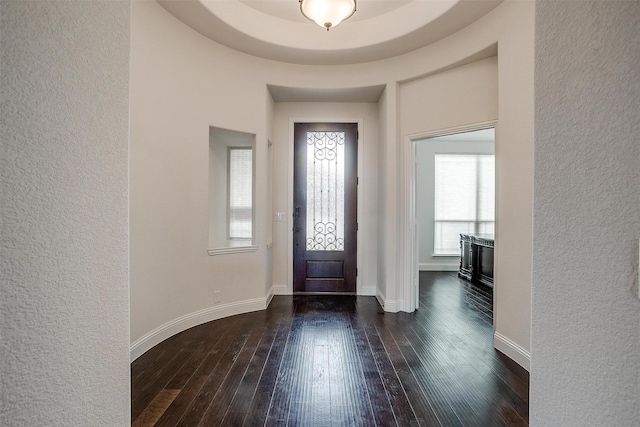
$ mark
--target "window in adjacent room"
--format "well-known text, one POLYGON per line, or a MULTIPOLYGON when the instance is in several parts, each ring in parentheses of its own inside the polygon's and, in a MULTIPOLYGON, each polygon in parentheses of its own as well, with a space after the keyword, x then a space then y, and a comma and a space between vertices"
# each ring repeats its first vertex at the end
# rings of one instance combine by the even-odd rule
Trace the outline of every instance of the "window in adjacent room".
POLYGON ((495 174, 495 156, 488 154, 435 154, 435 201, 434 224, 434 254, 441 255, 459 255, 460 251, 459 240, 459 233, 482 235, 494 234, 495 174))

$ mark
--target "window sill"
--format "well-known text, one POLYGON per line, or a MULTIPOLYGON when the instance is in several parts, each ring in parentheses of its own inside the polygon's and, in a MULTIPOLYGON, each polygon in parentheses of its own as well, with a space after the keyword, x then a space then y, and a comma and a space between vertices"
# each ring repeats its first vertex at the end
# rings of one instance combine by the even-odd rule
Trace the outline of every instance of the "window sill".
POLYGON ((460 254, 458 253, 456 254, 432 254, 431 256, 434 258, 442 257, 446 257, 450 258, 455 257, 459 258, 460 256, 460 254))
POLYGON ((222 248, 210 249, 207 250, 209 256, 213 256, 231 254, 243 253, 256 252, 258 248, 257 244, 250 246, 226 247, 222 248))

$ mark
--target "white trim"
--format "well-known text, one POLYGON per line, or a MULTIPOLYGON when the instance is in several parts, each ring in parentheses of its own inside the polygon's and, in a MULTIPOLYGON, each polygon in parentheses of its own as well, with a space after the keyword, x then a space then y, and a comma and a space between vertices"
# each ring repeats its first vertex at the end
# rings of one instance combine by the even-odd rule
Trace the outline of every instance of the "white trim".
POLYGON ((272 289, 273 289, 274 296, 275 295, 291 295, 292 293, 291 289, 285 284, 274 284, 272 289))
MULTIPOLYGON (((356 176, 360 176, 363 171, 364 153, 363 145, 365 132, 364 125, 364 118, 336 117, 310 118, 290 117, 289 118, 289 148, 288 181, 287 186, 288 194, 287 201, 292 213, 294 209, 294 190, 293 186, 294 164, 294 129, 295 123, 357 123, 357 130, 358 134, 357 145, 357 151, 358 155, 356 176)), ((289 216, 287 224, 287 293, 283 294, 293 294, 293 217, 289 216)), ((361 223, 364 203, 364 180, 360 180, 357 189, 357 223, 361 223)), ((363 261, 364 233, 357 232, 357 267, 358 271, 363 271, 363 261)), ((356 276, 356 292, 360 295, 362 276, 356 276)))
POLYGON ((265 309, 267 309, 273 299, 274 295, 274 287, 272 286, 268 291, 265 297, 265 309))
POLYGON ((530 353, 525 349, 513 341, 498 332, 494 332, 494 347, 517 363, 529 372, 530 370, 530 353))
POLYGON ((419 271, 458 271, 460 266, 459 261, 455 263, 419 263, 419 271))
POLYGON ((375 286, 366 286, 362 288, 358 294, 358 295, 363 296, 376 296, 376 294, 377 290, 375 286))
POLYGON ((207 252, 209 256, 223 255, 241 253, 256 252, 258 248, 257 244, 252 246, 230 247, 224 248, 208 249, 207 252))
POLYGON ((394 313, 399 312, 402 305, 402 301, 394 300, 389 300, 381 294, 377 293, 376 296, 378 302, 384 311, 394 313))
POLYGON ((407 138, 413 141, 450 135, 460 133, 473 131, 491 128, 496 126, 498 120, 491 120, 487 121, 453 127, 445 128, 431 131, 412 134, 407 135, 407 138))
POLYGON ((397 300, 386 300, 385 299, 384 304, 381 304, 385 312, 396 313, 399 311, 402 304, 402 302, 397 300))
POLYGON ((211 321, 239 314, 262 310, 267 308, 272 296, 271 292, 264 297, 230 303, 207 308, 182 316, 170 321, 151 331, 140 338, 130 345, 130 360, 132 362, 151 348, 168 338, 192 327, 211 321))
POLYGON ((419 280, 418 255, 419 251, 417 211, 416 196, 416 161, 417 157, 416 142, 406 137, 401 148, 401 157, 405 163, 404 172, 400 177, 400 184, 404 190, 400 195, 400 216, 403 233, 400 248, 404 262, 400 263, 401 287, 397 293, 403 297, 403 301, 398 301, 398 309, 409 313, 414 311, 418 308, 419 294, 419 280))
MULTIPOLYGON (((287 203, 289 212, 294 213, 294 204, 293 200, 294 196, 294 185, 293 181, 294 171, 294 149, 295 145, 294 138, 294 127, 296 120, 289 116, 288 155, 288 161, 287 165, 288 169, 287 180, 287 203)), ((287 289, 283 294, 287 295, 293 293, 293 215, 287 215, 287 285, 286 283, 287 289)))

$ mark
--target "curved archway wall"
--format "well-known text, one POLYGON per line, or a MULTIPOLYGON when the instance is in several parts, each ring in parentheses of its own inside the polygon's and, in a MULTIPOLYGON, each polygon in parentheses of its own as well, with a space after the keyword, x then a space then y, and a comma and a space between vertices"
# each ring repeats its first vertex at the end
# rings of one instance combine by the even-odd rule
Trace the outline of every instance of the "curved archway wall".
POLYGON ((401 174, 402 143, 410 133, 431 131, 481 119, 453 105, 452 123, 440 123, 434 114, 438 105, 424 106, 409 87, 420 86, 426 97, 435 78, 447 81, 458 73, 492 83, 492 92, 483 84, 469 87, 490 94, 481 116, 497 120, 497 178, 496 319, 496 346, 527 368, 530 345, 530 308, 533 148, 533 78, 534 2, 505 2, 482 19, 446 39, 408 54, 377 62, 340 66, 305 66, 271 61, 243 54, 212 42, 181 23, 155 2, 134 2, 132 9, 130 203, 131 241, 131 352, 132 360, 165 338, 191 326, 228 315, 266 308, 274 290, 285 293, 291 288, 286 281, 287 238, 284 223, 271 224, 273 217, 268 199, 268 141, 273 141, 275 165, 273 209, 291 214, 287 204, 289 145, 283 126, 292 118, 358 118, 365 130, 361 179, 365 184, 363 201, 367 210, 368 229, 379 233, 370 237, 360 262, 368 269, 367 283, 358 284, 360 293, 375 293, 389 311, 404 310, 402 216, 398 209, 405 186, 401 174), (256 252, 208 256, 207 146, 209 125, 256 134, 256 252), (385 90, 377 102, 335 104, 333 116, 324 112, 331 105, 307 102, 296 105, 275 102, 266 85, 297 88, 334 89, 385 85, 385 90), (220 290, 220 303, 214 300, 214 290, 220 290), (268 239, 273 225, 273 243, 268 239))

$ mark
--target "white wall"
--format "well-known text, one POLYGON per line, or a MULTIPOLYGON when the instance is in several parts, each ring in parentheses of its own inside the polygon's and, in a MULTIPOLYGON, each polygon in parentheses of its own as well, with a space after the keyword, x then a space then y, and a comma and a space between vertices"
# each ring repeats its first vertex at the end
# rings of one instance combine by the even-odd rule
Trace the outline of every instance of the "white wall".
MULTIPOLYGON (((399 86, 406 82, 492 57, 498 52, 499 131, 507 143, 505 162, 517 165, 511 168, 503 166, 502 211, 518 218, 503 218, 504 227, 520 226, 518 239, 507 234, 499 251, 504 252, 500 275, 509 286, 506 296, 518 302, 505 311, 500 332, 517 344, 529 349, 530 242, 532 167, 532 100, 533 2, 505 2, 482 19, 442 41, 410 53, 387 60, 343 66, 307 66, 281 63, 248 56, 214 43, 182 24, 155 2, 134 2, 132 11, 131 172, 131 328, 134 356, 159 340, 186 327, 227 314, 264 307, 269 297, 269 257, 273 251, 274 285, 281 291, 287 242, 280 223, 274 225, 272 251, 267 251, 268 222, 273 219, 268 207, 267 142, 271 137, 275 145, 276 119, 270 128, 273 107, 266 85, 327 91, 385 85, 385 91, 366 123, 372 122, 378 135, 378 158, 370 161, 376 165, 378 202, 364 196, 363 201, 377 211, 377 253, 364 256, 364 264, 371 258, 372 277, 362 283, 377 283, 376 293, 387 311, 403 310, 407 296, 403 267, 406 257, 402 250, 403 212, 400 208, 404 187, 401 150, 404 139, 399 123, 405 113, 400 107, 399 86), (207 253, 207 153, 209 125, 256 134, 256 236, 257 252, 208 258, 207 253), (214 305, 213 292, 216 288, 222 291, 222 305, 214 305)), ((275 171, 281 173, 288 160, 275 153, 275 171)), ((276 194, 273 210, 284 211, 286 206, 276 194)), ((433 128, 428 122, 414 131, 419 132, 433 128)), ((283 180, 276 177, 276 193, 283 180)))
POLYGON ((129 44, 130 5, 128 1, 92 2, 5 2, 0 2, 2 69, 0 74, 2 151, 0 158, 1 214, 1 335, 0 370, 2 403, 0 425, 8 426, 130 425, 128 278, 128 160, 129 44))
MULTIPOLYGON (((427 133, 436 136, 438 132, 472 124, 494 121, 498 118, 498 58, 492 57, 487 59, 428 76, 402 84, 400 88, 400 131, 403 136, 415 139, 415 135, 427 133)), ((460 260, 449 257, 433 257, 433 154, 436 148, 433 142, 417 143, 416 158, 417 162, 416 179, 417 183, 416 213, 418 217, 418 262, 420 270, 456 270, 460 260)), ((446 143, 441 143, 439 149, 446 149, 446 143)), ((404 144, 410 143, 405 139, 404 144)))
POLYGON ((505 3, 495 11, 504 12, 515 7, 514 13, 503 21, 509 24, 500 27, 501 32, 498 37, 498 56, 412 80, 400 86, 400 136, 405 144, 417 135, 427 134, 496 120, 496 218, 494 274, 494 346, 528 369, 530 345, 530 293, 533 168, 532 142, 533 136, 533 2, 505 3))
POLYGON ((358 265, 359 271, 357 293, 363 295, 375 295, 378 280, 376 264, 378 236, 377 232, 378 216, 378 201, 377 197, 378 181, 377 171, 378 159, 378 105, 370 103, 315 103, 277 102, 275 106, 274 123, 274 157, 276 161, 274 180, 274 212, 285 212, 287 222, 275 222, 274 245, 274 282, 279 293, 292 293, 290 254, 292 250, 291 219, 293 199, 293 142, 292 123, 321 121, 332 122, 359 122, 358 161, 359 184, 358 189, 358 265))
MULTIPOLYGON (((434 256, 435 188, 435 168, 434 155, 439 154, 494 154, 494 141, 478 140, 473 140, 474 133, 466 133, 459 135, 454 135, 442 138, 430 138, 416 141, 416 151, 417 165, 416 178, 417 184, 416 193, 416 211, 418 219, 418 245, 419 251, 418 262, 420 271, 458 271, 460 266, 460 256, 434 256)), ((489 128, 486 132, 494 133, 489 128)))
POLYGON ((640 302, 638 298, 638 241, 640 234, 640 83, 640 2, 536 2, 536 115, 532 325, 531 426, 637 425, 640 418, 640 302))
POLYGON ((155 2, 133 2, 132 14, 131 113, 131 322, 132 354, 134 358, 159 341, 190 326, 232 314, 266 308, 265 267, 268 216, 266 212, 268 142, 264 82, 251 76, 251 72, 260 72, 252 58, 219 46, 183 25, 155 2), (259 248, 253 252, 208 256, 209 130, 211 126, 255 135, 255 230, 254 243, 259 248))
POLYGON ((506 2, 503 6, 513 9, 514 14, 503 19, 498 44, 498 70, 499 82, 498 95, 499 119, 496 128, 496 214, 494 287, 494 346, 528 369, 530 361, 532 230, 533 192, 533 121, 534 89, 533 82, 534 60, 534 1, 521 2, 506 2))
POLYGON ((407 136, 449 129, 476 123, 486 122, 498 119, 498 57, 492 57, 486 59, 427 76, 404 83, 400 85, 400 112, 399 116, 401 135, 407 136))
POLYGON ((208 152, 209 158, 209 203, 208 207, 209 213, 209 236, 208 249, 220 248, 228 245, 227 238, 227 213, 228 187, 227 183, 228 177, 228 147, 216 137, 216 132, 213 130, 218 128, 210 128, 209 139, 209 148, 208 152))
POLYGON ((274 223, 274 218, 275 170, 275 147, 273 146, 274 132, 273 128, 275 103, 271 94, 267 88, 265 88, 266 102, 266 126, 268 139, 267 160, 267 207, 264 213, 267 230, 267 255, 264 261, 265 263, 265 295, 267 295, 267 305, 274 292, 274 254, 273 245, 275 224, 274 223))
POLYGON ((396 94, 396 85, 394 84, 386 87, 378 103, 379 143, 378 168, 378 242, 377 267, 378 283, 376 296, 381 306, 385 309, 385 302, 395 300, 395 282, 392 278, 392 274, 395 274, 395 267, 389 264, 396 261, 391 259, 390 254, 395 253, 391 247, 395 242, 390 233, 396 222, 393 216, 396 211, 387 200, 395 200, 395 193, 391 195, 389 189, 395 187, 394 177, 389 177, 387 170, 391 162, 388 157, 396 154, 392 148, 394 144, 389 142, 395 139, 395 111, 396 105, 394 101, 396 94))

